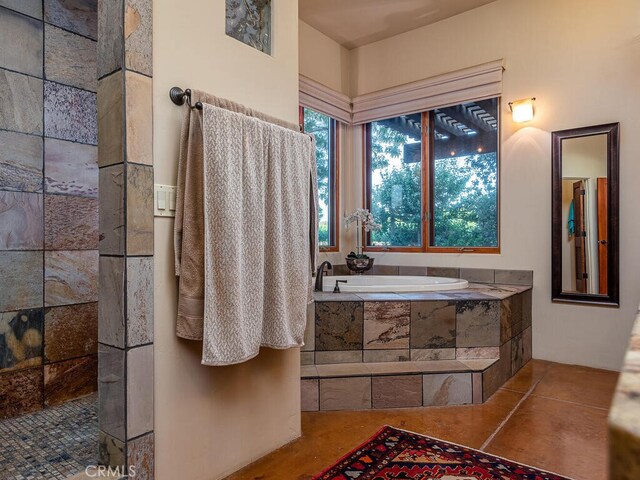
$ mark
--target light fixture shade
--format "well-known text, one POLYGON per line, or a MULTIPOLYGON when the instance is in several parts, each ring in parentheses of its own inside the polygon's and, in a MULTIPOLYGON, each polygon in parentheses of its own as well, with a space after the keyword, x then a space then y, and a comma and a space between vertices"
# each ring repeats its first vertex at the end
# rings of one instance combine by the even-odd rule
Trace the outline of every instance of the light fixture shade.
POLYGON ((534 115, 533 104, 534 98, 527 98, 508 103, 512 112, 512 118, 514 122, 518 123, 522 123, 527 122, 533 119, 534 115))

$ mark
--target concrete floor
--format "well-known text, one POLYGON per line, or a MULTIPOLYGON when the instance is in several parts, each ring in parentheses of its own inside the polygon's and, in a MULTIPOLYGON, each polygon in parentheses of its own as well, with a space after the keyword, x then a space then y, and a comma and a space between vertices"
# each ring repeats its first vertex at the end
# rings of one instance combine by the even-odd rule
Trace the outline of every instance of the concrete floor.
POLYGON ((230 476, 226 480, 299 480, 308 479, 334 463, 343 455, 367 440, 386 424, 461 444, 579 480, 603 480, 607 478, 607 416, 618 374, 614 372, 533 360, 488 400, 485 404, 453 407, 435 407, 389 410, 374 410, 353 412, 311 412, 302 414, 302 437, 230 476))

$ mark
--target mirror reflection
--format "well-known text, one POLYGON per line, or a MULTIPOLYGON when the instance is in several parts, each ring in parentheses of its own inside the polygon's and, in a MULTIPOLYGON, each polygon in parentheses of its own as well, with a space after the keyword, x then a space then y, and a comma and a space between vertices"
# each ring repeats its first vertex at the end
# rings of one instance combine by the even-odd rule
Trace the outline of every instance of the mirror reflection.
POLYGON ((562 140, 562 282, 562 292, 606 295, 608 282, 607 278, 608 264, 607 214, 608 210, 607 199, 607 134, 567 138, 562 140))

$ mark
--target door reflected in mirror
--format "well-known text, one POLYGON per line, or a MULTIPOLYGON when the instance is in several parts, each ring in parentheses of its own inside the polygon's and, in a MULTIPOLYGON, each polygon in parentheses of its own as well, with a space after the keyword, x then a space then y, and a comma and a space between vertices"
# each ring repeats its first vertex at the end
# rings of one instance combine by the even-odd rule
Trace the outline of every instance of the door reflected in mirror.
POLYGON ((562 213, 563 217, 562 254, 562 292, 594 294, 607 294, 607 210, 607 134, 570 138, 562 140, 562 213))
POLYGON ((619 252, 618 248, 619 228, 618 222, 619 202, 618 182, 619 170, 619 125, 614 123, 552 132, 552 300, 560 302, 572 302, 619 306, 619 252))

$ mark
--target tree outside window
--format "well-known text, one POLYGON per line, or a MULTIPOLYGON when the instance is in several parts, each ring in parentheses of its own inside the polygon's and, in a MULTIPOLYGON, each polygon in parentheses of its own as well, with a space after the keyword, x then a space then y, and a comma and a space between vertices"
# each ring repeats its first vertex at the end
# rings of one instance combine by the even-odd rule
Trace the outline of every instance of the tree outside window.
POLYGON ((302 108, 303 126, 305 133, 314 134, 316 141, 316 156, 318 191, 318 214, 319 246, 324 247, 336 246, 336 208, 335 204, 336 194, 335 190, 336 164, 336 149, 337 145, 336 132, 336 121, 328 116, 308 108, 302 108))
POLYGON ((423 251, 463 250, 496 252, 499 245, 498 216, 498 98, 453 106, 418 114, 406 115, 370 123, 366 127, 366 149, 367 206, 381 225, 380 231, 369 234, 368 245, 371 249, 403 249, 423 251), (428 139, 428 145, 422 145, 422 138, 428 139))

